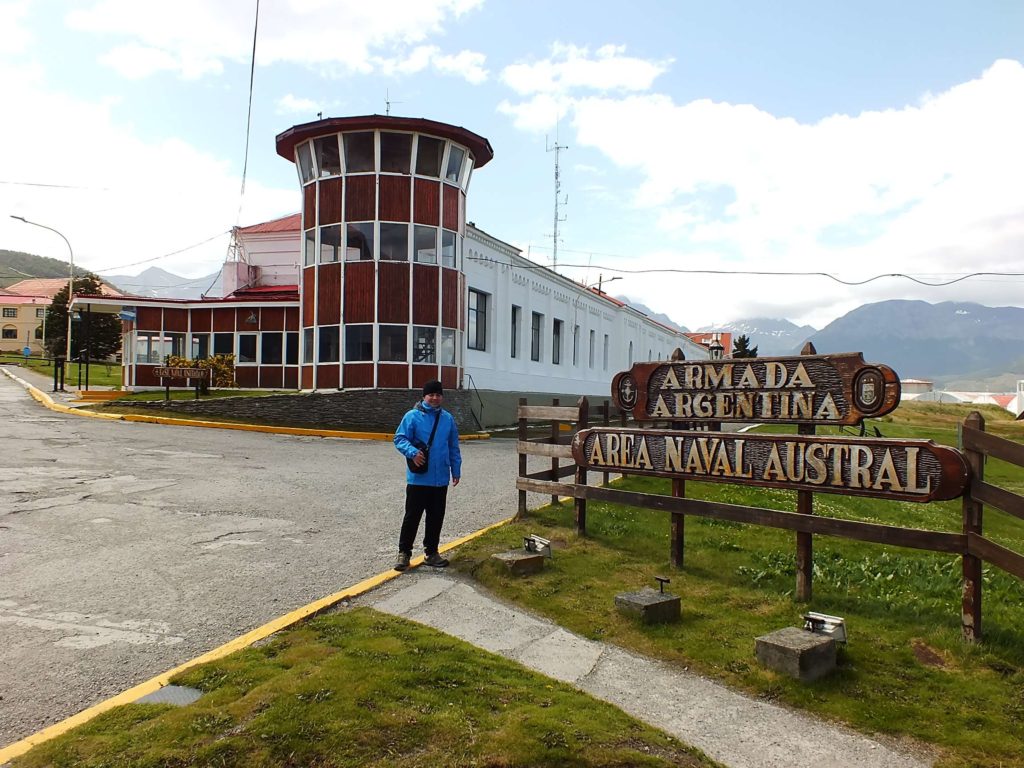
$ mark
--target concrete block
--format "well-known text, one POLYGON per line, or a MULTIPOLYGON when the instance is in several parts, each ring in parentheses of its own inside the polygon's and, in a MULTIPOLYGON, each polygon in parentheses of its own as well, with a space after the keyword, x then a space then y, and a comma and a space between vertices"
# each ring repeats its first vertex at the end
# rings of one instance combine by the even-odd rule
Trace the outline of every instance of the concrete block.
POLYGON ((755 654, 759 663, 773 670, 800 680, 802 682, 810 682, 831 673, 836 668, 836 645, 834 640, 828 636, 814 633, 801 628, 787 627, 757 638, 755 642, 755 654))
POLYGON ((664 623, 680 620, 681 602, 679 597, 667 592, 662 592, 648 587, 638 591, 619 594, 615 598, 615 604, 621 613, 638 618, 645 624, 664 623))
POLYGON ((504 563, 513 574, 520 575, 527 575, 539 572, 543 569, 545 557, 541 554, 522 550, 513 550, 508 552, 496 553, 491 557, 504 563))

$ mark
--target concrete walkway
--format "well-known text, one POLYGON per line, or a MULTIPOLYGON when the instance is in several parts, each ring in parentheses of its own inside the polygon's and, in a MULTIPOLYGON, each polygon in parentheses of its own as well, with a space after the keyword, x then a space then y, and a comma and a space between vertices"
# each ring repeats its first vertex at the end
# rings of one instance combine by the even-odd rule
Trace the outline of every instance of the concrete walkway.
POLYGON ((773 768, 833 765, 848 768, 923 768, 932 764, 929 759, 900 752, 861 735, 769 703, 748 698, 721 685, 659 661, 633 654, 611 645, 579 637, 548 621, 503 603, 453 573, 429 571, 421 567, 353 601, 387 613, 411 619, 518 662, 549 677, 564 681, 699 749, 712 758, 732 768, 773 768))

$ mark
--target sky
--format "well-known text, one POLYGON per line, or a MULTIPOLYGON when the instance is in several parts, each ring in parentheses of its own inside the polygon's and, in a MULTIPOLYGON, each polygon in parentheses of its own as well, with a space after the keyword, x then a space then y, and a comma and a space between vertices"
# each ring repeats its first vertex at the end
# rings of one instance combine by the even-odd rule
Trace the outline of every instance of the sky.
POLYGON ((297 212, 301 203, 295 164, 276 155, 275 136, 294 125, 328 117, 389 113, 449 122, 488 138, 495 159, 472 176, 466 218, 542 265, 641 303, 693 329, 751 317, 783 318, 820 327, 860 305, 890 298, 1024 306, 1024 3, 1017 0, 860 0, 744 0, 640 0, 629 5, 598 0, 262 0, 255 32, 257 0, 179 0, 157 4, 132 0, 0 0, 0 215, 0 247, 67 260, 68 248, 57 234, 9 218, 18 215, 60 231, 73 246, 75 263, 102 274, 135 274, 152 265, 189 278, 215 273, 228 254, 230 229, 297 212), (928 282, 949 281, 978 272, 1011 274, 968 277, 945 287, 924 286, 893 272, 928 282), (557 266, 555 255, 555 158, 560 176, 557 266))

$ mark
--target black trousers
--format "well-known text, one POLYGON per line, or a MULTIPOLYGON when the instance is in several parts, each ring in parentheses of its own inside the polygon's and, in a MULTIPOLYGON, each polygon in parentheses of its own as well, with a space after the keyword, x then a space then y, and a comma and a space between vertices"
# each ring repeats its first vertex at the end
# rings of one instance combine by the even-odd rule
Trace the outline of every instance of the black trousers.
POLYGON ((407 484, 405 513, 401 529, 399 543, 399 551, 411 556, 415 539, 421 518, 425 511, 426 515, 424 538, 424 550, 427 555, 437 554, 440 536, 446 509, 447 486, 426 486, 407 484))

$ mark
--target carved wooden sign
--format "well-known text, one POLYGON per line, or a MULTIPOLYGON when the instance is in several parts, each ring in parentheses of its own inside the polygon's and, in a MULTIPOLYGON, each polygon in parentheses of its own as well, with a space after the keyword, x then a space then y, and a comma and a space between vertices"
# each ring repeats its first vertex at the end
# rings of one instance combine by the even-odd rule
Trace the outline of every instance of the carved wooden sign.
POLYGON ((635 420, 660 420, 857 425, 865 416, 880 416, 895 409, 900 399, 900 385, 898 375, 886 365, 866 364, 860 352, 829 355, 697 361, 651 362, 636 364, 628 371, 617 374, 612 382, 612 396, 620 410, 631 411, 635 420))
POLYGON ((572 448, 574 459, 580 467, 663 477, 747 484, 787 489, 859 495, 918 502, 953 499, 963 495, 968 479, 968 466, 958 450, 923 440, 909 440, 752 434, 613 428, 594 428, 580 431, 574 438, 572 448))
POLYGON ((211 374, 211 369, 205 368, 164 367, 156 367, 153 372, 158 378, 183 379, 209 379, 211 374))

